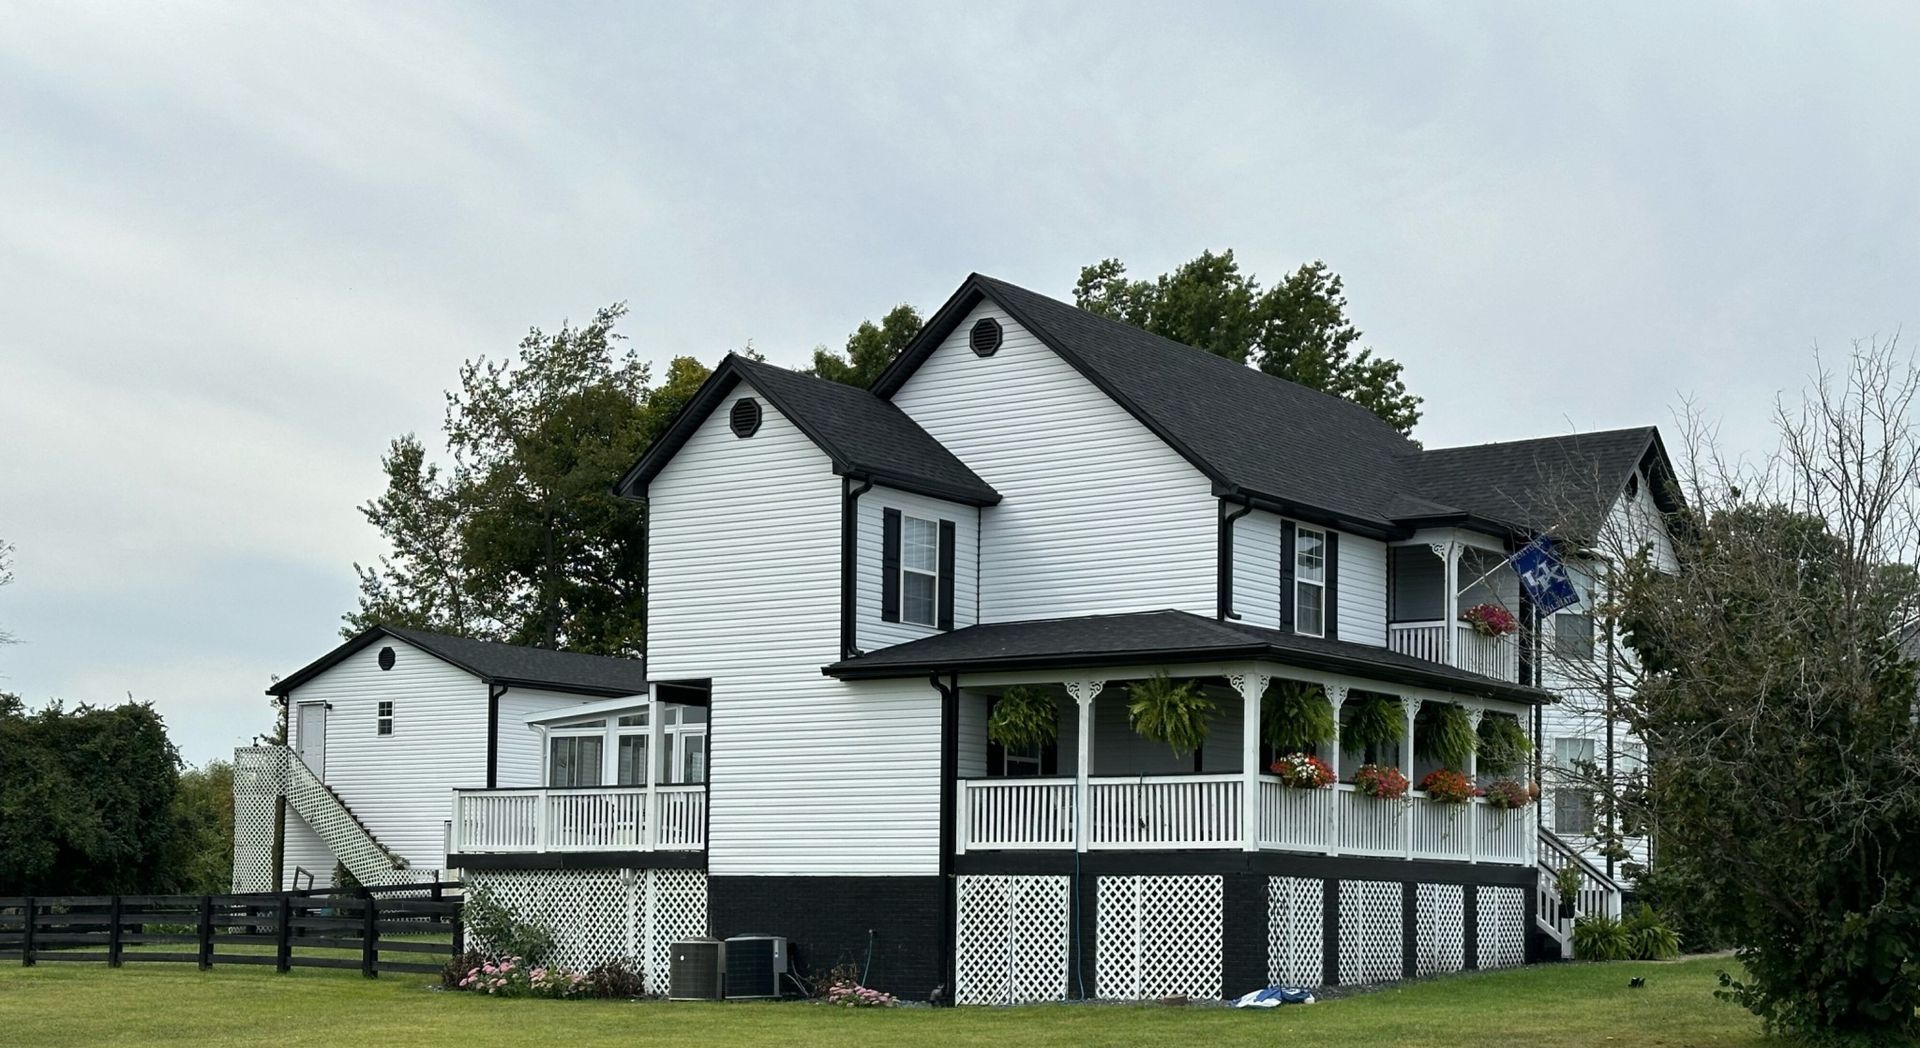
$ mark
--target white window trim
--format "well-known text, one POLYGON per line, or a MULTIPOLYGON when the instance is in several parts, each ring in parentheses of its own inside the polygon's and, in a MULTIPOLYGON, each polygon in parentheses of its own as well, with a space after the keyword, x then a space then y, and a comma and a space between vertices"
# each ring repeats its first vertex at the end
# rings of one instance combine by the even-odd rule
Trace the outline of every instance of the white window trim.
POLYGON ((376 703, 376 738, 390 738, 394 736, 396 727, 395 704, 392 700, 381 700, 376 703), (385 713, 380 712, 384 707, 385 713), (386 730, 381 730, 384 725, 386 730))
POLYGON ((549 789, 592 789, 607 788, 617 768, 613 754, 609 752, 609 733, 604 726, 582 727, 558 727, 548 729, 543 747, 543 770, 542 781, 549 789), (561 738, 589 738, 599 738, 602 745, 600 783, 594 786, 554 786, 551 782, 552 770, 552 746, 554 741, 561 738))
POLYGON ((939 546, 940 524, 938 520, 917 517, 903 512, 901 516, 900 587, 900 622, 906 624, 938 629, 941 587, 943 583, 939 570, 939 546), (907 534, 912 524, 916 522, 931 527, 934 537, 934 569, 930 571, 910 567, 906 556, 907 534), (912 575, 927 577, 932 580, 932 599, 927 622, 908 617, 907 580, 912 575))
POLYGON ((1294 632, 1301 636, 1324 637, 1327 615, 1327 532, 1323 529, 1295 526, 1294 562, 1292 566, 1293 592, 1287 596, 1293 603, 1293 616, 1294 632), (1312 632, 1306 631, 1301 627, 1300 608, 1300 589, 1302 585, 1317 587, 1320 594, 1319 630, 1312 632), (1316 580, 1305 579, 1301 571, 1301 536, 1307 534, 1318 535, 1320 540, 1320 578, 1316 580))

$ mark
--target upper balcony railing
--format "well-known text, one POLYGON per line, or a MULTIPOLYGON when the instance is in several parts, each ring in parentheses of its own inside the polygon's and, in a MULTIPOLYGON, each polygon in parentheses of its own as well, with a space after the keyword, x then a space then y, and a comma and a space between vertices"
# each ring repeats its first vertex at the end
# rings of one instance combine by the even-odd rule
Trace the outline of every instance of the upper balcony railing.
MULTIPOLYGON (((1243 839, 1242 778, 1237 775, 1176 775, 1090 778, 1085 850, 1154 850, 1241 849, 1526 865, 1534 862, 1535 810, 1496 808, 1479 799, 1467 804, 1442 804, 1415 790, 1402 800, 1381 800, 1359 793, 1350 784, 1324 789, 1295 789, 1266 774, 1258 782, 1258 840, 1243 839)), ((1076 783, 1068 777, 960 780, 956 851, 1076 849, 1076 783)))
POLYGON ((516 853, 671 850, 697 851, 705 848, 706 790, 703 784, 656 786, 650 812, 646 787, 544 788, 454 791, 450 853, 516 853))
POLYGON ((1393 623, 1389 625, 1389 648, 1395 652, 1458 668, 1507 682, 1517 681, 1519 673, 1519 646, 1517 633, 1488 637, 1467 624, 1454 623, 1454 645, 1451 654, 1447 648, 1446 623, 1437 621, 1393 623))

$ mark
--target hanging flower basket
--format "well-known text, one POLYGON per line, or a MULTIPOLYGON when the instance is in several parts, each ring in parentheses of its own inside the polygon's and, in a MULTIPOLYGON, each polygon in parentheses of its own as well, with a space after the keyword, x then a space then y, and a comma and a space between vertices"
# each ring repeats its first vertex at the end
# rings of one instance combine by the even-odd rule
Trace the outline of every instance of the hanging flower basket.
POLYGON ((1408 780, 1398 768, 1367 763, 1357 770, 1353 782, 1358 792, 1380 800, 1396 800, 1404 798, 1409 788, 1408 780))
POLYGON ((1478 794, 1470 780, 1460 772, 1444 768, 1433 771, 1423 778, 1419 787, 1429 800, 1437 803, 1453 805, 1468 803, 1478 794))
POLYGON ((1483 793, 1489 806, 1501 809, 1522 809, 1532 804, 1536 796, 1534 790, 1528 785, 1514 779, 1501 779, 1485 787, 1483 793))
POLYGON ((1514 632, 1517 628, 1517 619, 1501 605, 1490 603, 1482 603, 1466 609, 1461 613, 1461 618, 1473 627, 1474 631, 1484 636, 1494 637, 1503 636, 1514 632))
POLYGON ((1330 786, 1337 780, 1332 768, 1323 759, 1303 753, 1295 753, 1276 759, 1269 768, 1288 787, 1304 789, 1315 789, 1330 786))

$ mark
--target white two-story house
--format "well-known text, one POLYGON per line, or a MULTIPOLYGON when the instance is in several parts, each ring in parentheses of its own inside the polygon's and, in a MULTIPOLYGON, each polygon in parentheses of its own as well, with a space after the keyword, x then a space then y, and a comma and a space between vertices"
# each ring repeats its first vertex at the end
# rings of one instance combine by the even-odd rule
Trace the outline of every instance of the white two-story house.
MULTIPOLYGON (((1416 786, 1439 767, 1423 734, 1446 713, 1485 736, 1503 721, 1537 744, 1529 763, 1484 774, 1471 755, 1455 770, 1483 785, 1536 783, 1569 737, 1596 738, 1606 727, 1555 713, 1554 665, 1595 648, 1591 603, 1537 617, 1504 559, 1542 533, 1556 536, 1576 564, 1600 523, 1627 512, 1662 540, 1670 470, 1653 429, 1426 451, 1360 407, 989 278, 972 276, 869 392, 730 356, 619 487, 648 506, 648 647, 644 677, 595 694, 524 694, 510 713, 486 686, 461 737, 469 766, 428 774, 394 749, 389 777, 325 783, 373 837, 388 840, 375 812, 411 790, 419 821, 401 879, 431 862, 556 925, 572 961, 636 954, 658 972, 673 937, 764 933, 788 936, 796 965, 818 971, 851 960, 881 989, 966 1002, 1237 994, 1273 982, 1352 984, 1520 963, 1567 934, 1543 882, 1561 864, 1582 863, 1595 890, 1580 905, 1605 906, 1598 869, 1538 824, 1538 805, 1369 795, 1352 782, 1363 764, 1395 769, 1416 786), (1271 771, 1269 695, 1302 684, 1342 727, 1310 748, 1340 779, 1319 789, 1289 786, 1271 771), (1127 710, 1136 685, 1164 674, 1215 700, 1204 744, 1185 754, 1135 733, 1127 710), (1049 745, 1000 747, 987 730, 995 704, 1015 688, 1052 697, 1058 734, 1049 745), (1356 716, 1377 725, 1386 710, 1401 739, 1342 745, 1356 716), (1461 619, 1483 604, 1507 609, 1520 628, 1490 633, 1461 619)), ((295 687, 289 699, 383 646, 374 637, 295 687)), ((363 682, 377 732, 352 744, 377 746, 379 671, 363 682)))

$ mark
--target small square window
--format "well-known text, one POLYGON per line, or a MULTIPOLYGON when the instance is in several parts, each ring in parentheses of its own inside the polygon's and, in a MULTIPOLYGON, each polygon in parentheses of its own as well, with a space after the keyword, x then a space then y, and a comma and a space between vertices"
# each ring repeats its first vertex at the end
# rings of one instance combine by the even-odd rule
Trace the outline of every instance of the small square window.
POLYGON ((1559 659, 1565 661, 1588 660, 1593 657, 1595 648, 1595 623, 1592 615, 1561 612, 1553 618, 1553 653, 1559 659))
POLYGON ((393 734, 393 701, 382 701, 377 704, 377 735, 387 736, 393 734))

